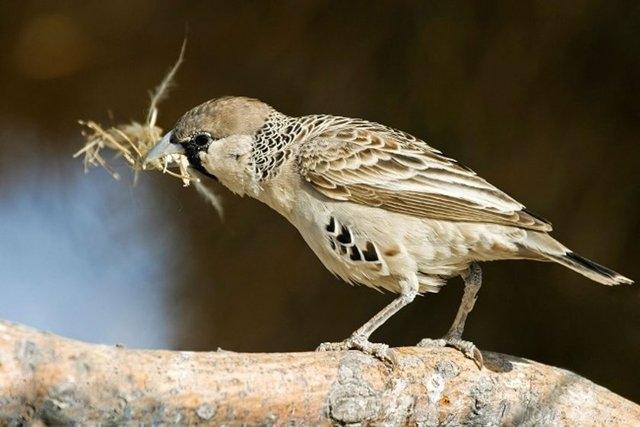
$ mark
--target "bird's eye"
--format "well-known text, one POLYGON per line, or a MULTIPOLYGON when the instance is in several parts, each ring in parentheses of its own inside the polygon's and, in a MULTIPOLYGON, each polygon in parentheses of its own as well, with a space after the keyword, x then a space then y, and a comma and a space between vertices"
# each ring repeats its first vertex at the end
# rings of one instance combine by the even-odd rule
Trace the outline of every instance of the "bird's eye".
POLYGON ((200 134, 196 136, 193 139, 196 145, 201 146, 205 146, 209 143, 210 143, 212 139, 210 135, 206 134, 200 134))

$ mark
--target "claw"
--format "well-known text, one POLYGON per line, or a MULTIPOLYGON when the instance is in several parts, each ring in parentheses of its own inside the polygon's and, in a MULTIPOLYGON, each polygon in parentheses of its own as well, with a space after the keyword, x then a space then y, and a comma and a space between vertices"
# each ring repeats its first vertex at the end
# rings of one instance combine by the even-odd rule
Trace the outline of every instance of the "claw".
POLYGON ((482 353, 480 351, 472 342, 452 337, 445 337, 440 339, 432 339, 426 338, 420 341, 416 346, 423 347, 443 347, 448 346, 457 349, 466 357, 474 361, 480 370, 484 366, 482 353))
POLYGON ((397 361, 395 353, 388 345, 380 343, 372 343, 364 337, 359 335, 354 335, 341 342, 328 342, 320 344, 315 351, 336 351, 357 350, 374 357, 391 366, 395 365, 397 361))

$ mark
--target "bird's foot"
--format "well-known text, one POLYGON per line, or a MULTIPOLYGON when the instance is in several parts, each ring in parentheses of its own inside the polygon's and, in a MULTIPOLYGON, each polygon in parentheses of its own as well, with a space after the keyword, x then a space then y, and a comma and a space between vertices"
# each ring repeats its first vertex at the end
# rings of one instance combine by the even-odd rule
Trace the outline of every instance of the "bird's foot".
POLYGON ((320 344, 315 351, 336 351, 357 350, 374 357, 389 365, 394 365, 396 361, 395 353, 388 345, 381 343, 373 343, 363 336, 358 334, 355 334, 341 342, 327 342, 320 344))
POLYGON ((426 338, 420 341, 416 346, 423 347, 443 347, 447 346, 455 348, 464 354, 468 358, 474 361, 481 370, 483 366, 483 357, 481 352, 472 342, 460 339, 460 338, 446 336, 440 339, 434 339, 426 338))

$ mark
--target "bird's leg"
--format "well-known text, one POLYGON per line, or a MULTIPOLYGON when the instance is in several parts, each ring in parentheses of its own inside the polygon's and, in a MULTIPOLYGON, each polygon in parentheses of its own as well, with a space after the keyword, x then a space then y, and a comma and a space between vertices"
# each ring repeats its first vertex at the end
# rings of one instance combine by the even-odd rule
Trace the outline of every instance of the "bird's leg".
POLYGON ((371 355, 385 362, 394 363, 395 358, 388 345, 380 343, 372 343, 369 341, 370 335, 402 308, 412 302, 417 294, 418 290, 418 282, 415 276, 411 279, 401 281, 401 294, 395 299, 354 332, 349 338, 341 342, 332 342, 322 343, 317 349, 317 351, 329 351, 358 350, 371 355))
POLYGON ((466 273, 462 276, 465 284, 463 297, 454 321, 446 335, 441 340, 423 339, 417 346, 443 346, 447 345, 455 348, 461 351, 467 357, 475 361, 480 368, 483 366, 483 359, 481 353, 472 342, 468 341, 462 340, 462 335, 467 317, 472 310, 476 301, 478 292, 480 290, 482 279, 481 269, 477 263, 472 263, 466 273))
POLYGON ((482 277, 481 269, 477 263, 472 263, 467 272, 463 275, 464 285, 464 292, 461 303, 453 323, 446 335, 447 338, 456 339, 461 339, 467 317, 472 310, 477 299, 477 294, 481 287, 482 277))

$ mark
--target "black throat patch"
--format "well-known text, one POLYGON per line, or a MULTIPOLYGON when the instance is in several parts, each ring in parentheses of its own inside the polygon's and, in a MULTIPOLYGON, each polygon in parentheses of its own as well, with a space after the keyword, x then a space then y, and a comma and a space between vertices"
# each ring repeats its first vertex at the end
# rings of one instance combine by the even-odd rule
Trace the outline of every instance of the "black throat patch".
POLYGON ((193 140, 188 140, 188 141, 181 143, 185 151, 185 155, 188 160, 190 165, 195 169, 206 176, 215 180, 218 181, 217 177, 210 173, 203 167, 202 162, 199 155, 200 152, 206 152, 210 144, 208 144, 205 146, 200 146, 196 144, 193 140))

